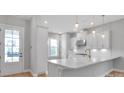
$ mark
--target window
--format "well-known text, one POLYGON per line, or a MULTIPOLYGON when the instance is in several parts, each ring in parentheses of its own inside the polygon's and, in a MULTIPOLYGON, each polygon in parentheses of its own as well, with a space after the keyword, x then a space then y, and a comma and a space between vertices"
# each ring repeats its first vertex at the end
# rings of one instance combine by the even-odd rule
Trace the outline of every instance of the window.
POLYGON ((6 28, 5 33, 5 62, 18 62, 19 60, 19 31, 11 30, 7 30, 6 28))
POLYGON ((56 39, 49 39, 49 43, 48 50, 49 57, 54 57, 59 56, 59 47, 58 40, 56 39))

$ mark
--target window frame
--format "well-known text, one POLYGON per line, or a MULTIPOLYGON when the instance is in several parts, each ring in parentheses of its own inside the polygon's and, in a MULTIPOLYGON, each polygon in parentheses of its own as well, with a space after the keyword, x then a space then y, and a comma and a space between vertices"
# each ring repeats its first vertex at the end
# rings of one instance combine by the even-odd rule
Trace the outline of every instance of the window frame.
MULTIPOLYGON (((10 45, 5 45, 6 41, 5 40, 7 39, 11 39, 11 43, 13 44, 14 39, 16 39, 20 40, 20 36, 17 38, 14 38, 14 31, 17 31, 18 33, 18 30, 5 28, 4 30, 4 62, 7 63, 16 63, 21 61, 19 61, 20 59, 20 55, 19 57, 20 49, 18 53, 18 54, 17 58, 18 56, 18 61, 14 61, 13 58, 14 60, 13 52, 14 54, 14 49, 15 47, 13 45, 8 46, 10 45), (11 48, 13 49, 11 49, 12 53, 11 57, 12 61, 6 61, 6 52, 5 51, 8 47, 11 48), (6 31, 9 30, 13 33, 9 34, 13 36, 11 37, 7 37, 6 35, 6 31)), ((20 41, 19 42, 19 46, 17 47, 20 47, 20 41)), ((19 36, 20 34, 21 33, 18 34, 19 36)))
POLYGON ((50 38, 52 37, 48 38, 48 57, 50 58, 59 57, 60 53, 59 55, 59 47, 60 49, 59 42, 60 42, 58 38, 50 38), (51 54, 51 41, 49 40, 53 39, 57 40, 57 56, 53 56, 49 55, 51 54))

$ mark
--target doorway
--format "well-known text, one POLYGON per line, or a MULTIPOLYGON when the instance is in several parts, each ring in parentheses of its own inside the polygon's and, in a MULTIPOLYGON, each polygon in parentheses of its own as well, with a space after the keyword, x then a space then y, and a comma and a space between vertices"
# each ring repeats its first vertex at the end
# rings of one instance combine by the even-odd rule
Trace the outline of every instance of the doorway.
POLYGON ((24 55, 23 57, 24 53, 23 49, 24 47, 23 48, 24 44, 24 29, 25 28, 21 27, 6 25, 0 25, 0 35, 1 39, 0 37, 1 46, 0 51, 1 56, 1 60, 0 64, 1 62, 0 66, 1 64, 0 70, 1 68, 0 72, 1 70, 1 76, 9 75, 12 74, 22 72, 24 69, 24 55))

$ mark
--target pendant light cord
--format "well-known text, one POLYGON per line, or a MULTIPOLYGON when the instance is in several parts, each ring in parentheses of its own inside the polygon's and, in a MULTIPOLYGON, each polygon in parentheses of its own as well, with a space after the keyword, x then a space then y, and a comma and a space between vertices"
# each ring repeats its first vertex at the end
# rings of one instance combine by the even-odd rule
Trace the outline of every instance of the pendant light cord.
POLYGON ((102 22, 103 27, 102 31, 103 29, 103 33, 102 33, 104 36, 104 25, 105 21, 104 23, 105 19, 104 20, 105 16, 106 15, 102 15, 102 20, 103 24, 102 22))
POLYGON ((78 16, 76 14, 76 24, 78 24, 78 16))

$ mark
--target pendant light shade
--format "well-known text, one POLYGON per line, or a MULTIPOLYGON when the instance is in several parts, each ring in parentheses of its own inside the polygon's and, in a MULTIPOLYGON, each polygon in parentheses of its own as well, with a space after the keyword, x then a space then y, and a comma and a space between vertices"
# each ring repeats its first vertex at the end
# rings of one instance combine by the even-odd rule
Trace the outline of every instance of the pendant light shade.
POLYGON ((77 15, 76 18, 75 28, 79 28, 78 17, 77 15))
POLYGON ((75 28, 78 28, 79 26, 79 24, 77 22, 75 25, 75 28))
MULTIPOLYGON (((90 23, 91 27, 95 26, 95 16, 93 16, 93 21, 90 23)), ((94 34, 97 32, 94 30, 91 32, 94 34)))

